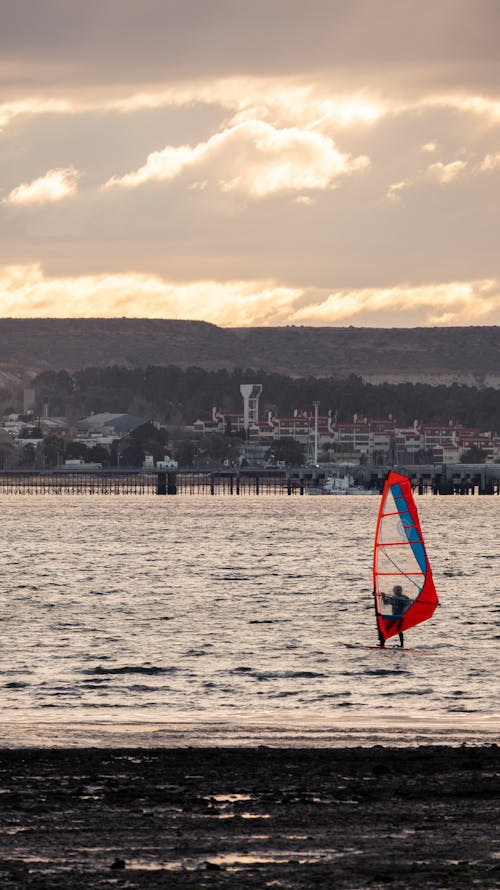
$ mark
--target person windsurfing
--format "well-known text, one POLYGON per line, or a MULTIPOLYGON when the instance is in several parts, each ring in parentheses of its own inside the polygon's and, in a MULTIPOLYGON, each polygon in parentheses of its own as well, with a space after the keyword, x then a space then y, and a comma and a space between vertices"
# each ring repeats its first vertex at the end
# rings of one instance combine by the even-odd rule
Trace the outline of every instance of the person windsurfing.
MULTIPOLYGON (((397 620, 402 617, 404 613, 412 601, 407 595, 403 593, 402 586, 398 584, 393 586, 392 594, 387 594, 381 593, 381 601, 386 605, 392 605, 392 618, 397 620)), ((380 646, 385 647, 385 638, 377 624, 380 646)), ((399 637, 401 648, 404 648, 404 634, 401 630, 399 637)))
POLYGON ((430 618, 439 602, 425 547, 410 479, 390 470, 382 494, 376 526, 373 556, 373 591, 379 643, 382 648, 388 638, 399 635, 400 645, 404 646, 404 631, 430 618))

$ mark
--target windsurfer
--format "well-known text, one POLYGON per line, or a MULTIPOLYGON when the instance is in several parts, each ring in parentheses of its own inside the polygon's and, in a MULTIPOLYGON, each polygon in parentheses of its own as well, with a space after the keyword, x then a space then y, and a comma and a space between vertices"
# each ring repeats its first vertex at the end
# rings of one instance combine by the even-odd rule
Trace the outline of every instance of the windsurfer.
POLYGON ((392 605, 392 617, 401 617, 411 602, 410 597, 403 593, 401 585, 395 585, 392 590, 392 594, 381 594, 382 601, 383 603, 392 605))
MULTIPOLYGON (((392 606, 392 618, 400 618, 404 613, 412 601, 403 591, 401 585, 394 585, 392 592, 392 594, 387 594, 381 593, 381 599, 384 604, 388 604, 392 606)), ((401 647, 404 647, 404 636, 403 632, 399 632, 399 639, 401 647)), ((385 640, 379 630, 380 646, 385 646, 385 640)))
POLYGON ((390 471, 384 486, 377 519, 373 555, 373 575, 375 612, 381 648, 386 639, 399 634, 402 647, 403 643, 402 632, 430 618, 439 602, 427 556, 415 502, 412 493, 412 483, 408 477, 390 471), (386 587, 390 579, 391 587, 386 587))

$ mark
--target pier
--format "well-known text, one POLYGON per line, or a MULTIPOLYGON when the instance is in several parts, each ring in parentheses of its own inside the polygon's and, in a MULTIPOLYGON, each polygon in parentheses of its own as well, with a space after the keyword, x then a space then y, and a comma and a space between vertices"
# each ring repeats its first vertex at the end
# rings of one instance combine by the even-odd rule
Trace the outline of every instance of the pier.
MULTIPOLYGON (((378 466, 348 467, 338 465, 335 469, 308 467, 277 469, 259 467, 249 468, 180 468, 168 471, 139 468, 117 468, 85 470, 62 467, 51 469, 16 469, 0 470, 0 494, 19 495, 158 495, 173 496, 179 494, 215 496, 264 495, 303 496, 312 487, 317 487, 330 472, 349 473, 357 484, 381 492, 389 467, 378 466)), ((434 466, 400 466, 392 468, 409 477, 415 491, 420 494, 449 495, 500 495, 500 465, 438 465, 434 466)))

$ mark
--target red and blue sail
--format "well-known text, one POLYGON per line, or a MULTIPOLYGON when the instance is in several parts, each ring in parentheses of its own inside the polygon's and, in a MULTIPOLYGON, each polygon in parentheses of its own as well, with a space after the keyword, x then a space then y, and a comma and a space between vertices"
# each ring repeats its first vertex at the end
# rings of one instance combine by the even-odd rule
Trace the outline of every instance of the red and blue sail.
POLYGON ((383 490, 376 527, 373 566, 373 578, 376 616, 380 635, 385 640, 422 622, 431 617, 438 603, 437 596, 409 478, 390 471, 383 490))

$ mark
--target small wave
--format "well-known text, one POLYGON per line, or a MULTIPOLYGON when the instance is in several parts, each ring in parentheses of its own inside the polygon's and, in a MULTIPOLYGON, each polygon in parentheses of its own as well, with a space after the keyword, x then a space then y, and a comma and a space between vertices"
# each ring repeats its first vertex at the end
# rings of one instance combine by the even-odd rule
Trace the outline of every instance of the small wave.
POLYGON ((324 678, 326 674, 310 671, 277 671, 273 672, 256 672, 252 673, 252 676, 259 680, 282 679, 286 679, 291 678, 295 679, 324 678))
POLYGON ((12 681, 14 682, 5 683, 4 686, 5 689, 22 689, 28 687, 30 684, 20 681, 12 681))
POLYGON ((249 581, 254 580, 250 576, 246 576, 242 575, 243 576, 225 575, 215 575, 213 580, 232 581, 249 581))
POLYGON ((364 673, 370 676, 382 676, 380 677, 389 676, 398 676, 409 675, 409 671, 397 669, 396 670, 388 669, 373 669, 371 670, 366 670, 364 673))
POLYGON ((436 643, 434 644, 420 645, 415 647, 414 651, 426 653, 427 652, 431 654, 439 650, 452 648, 454 647, 452 643, 436 643))
POLYGON ((469 708, 465 707, 449 707, 448 710, 451 713, 459 713, 472 714, 479 713, 479 709, 475 708, 469 708))
POLYGON ((102 678, 97 677, 92 680, 86 680, 86 679, 82 681, 84 691, 95 689, 103 690, 107 689, 106 678, 102 677, 102 678))
POLYGON ((167 668, 143 665, 133 666, 134 665, 111 668, 107 668, 99 666, 92 668, 82 670, 81 673, 94 676, 107 675, 137 674, 154 675, 171 674, 177 672, 177 668, 172 666, 167 668))
POLYGON ((287 620, 285 619, 254 619, 249 621, 249 624, 257 625, 264 624, 272 624, 283 623, 287 620))
POLYGON ((127 688, 132 692, 144 692, 153 693, 158 690, 158 687, 141 684, 133 684, 127 688))
POLYGON ((21 668, 14 671, 11 669, 4 670, 0 670, 0 675, 12 675, 13 673, 17 676, 22 675, 31 675, 34 673, 31 669, 25 668, 21 668))
MULTIPOLYGON (((106 700, 106 702, 98 701, 87 701, 84 707, 90 711, 95 711, 102 710, 103 707, 110 710, 130 709, 130 702, 125 702, 123 703, 106 700)), ((61 705, 57 704, 45 703, 41 705, 41 709, 48 708, 62 708, 75 710, 78 706, 69 704, 61 705)), ((134 702, 134 709, 140 711, 144 709, 150 709, 155 707, 155 702, 134 702)))

